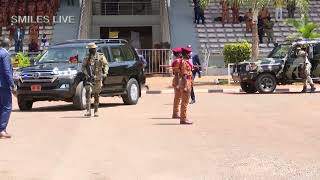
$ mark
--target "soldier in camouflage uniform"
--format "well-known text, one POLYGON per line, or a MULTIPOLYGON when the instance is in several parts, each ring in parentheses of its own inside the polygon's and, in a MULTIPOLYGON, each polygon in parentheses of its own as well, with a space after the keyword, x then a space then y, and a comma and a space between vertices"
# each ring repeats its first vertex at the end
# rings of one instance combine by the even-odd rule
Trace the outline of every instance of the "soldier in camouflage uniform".
POLYGON ((103 82, 103 79, 107 76, 109 68, 106 58, 103 53, 100 53, 96 51, 97 47, 95 43, 89 43, 87 47, 89 50, 89 54, 83 61, 82 67, 82 71, 85 75, 86 78, 85 82, 86 96, 86 103, 87 111, 85 115, 85 116, 90 117, 91 117, 91 97, 93 93, 94 101, 94 117, 98 117, 99 95, 100 94, 103 82))
POLYGON ((307 90, 307 83, 309 83, 311 87, 311 92, 314 92, 316 90, 315 86, 311 77, 311 70, 312 66, 308 58, 307 52, 303 50, 299 50, 298 54, 298 58, 301 58, 303 61, 303 69, 302 69, 304 74, 303 77, 303 90, 300 92, 305 93, 307 90))

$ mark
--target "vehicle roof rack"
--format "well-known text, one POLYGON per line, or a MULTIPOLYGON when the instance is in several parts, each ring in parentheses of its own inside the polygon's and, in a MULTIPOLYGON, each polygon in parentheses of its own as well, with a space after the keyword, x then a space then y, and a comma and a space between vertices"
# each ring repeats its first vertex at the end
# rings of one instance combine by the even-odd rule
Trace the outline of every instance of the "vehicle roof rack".
POLYGON ((64 42, 56 44, 56 45, 60 45, 72 43, 89 43, 93 42, 97 44, 101 44, 114 43, 128 43, 128 41, 124 39, 74 39, 72 40, 68 40, 64 42))

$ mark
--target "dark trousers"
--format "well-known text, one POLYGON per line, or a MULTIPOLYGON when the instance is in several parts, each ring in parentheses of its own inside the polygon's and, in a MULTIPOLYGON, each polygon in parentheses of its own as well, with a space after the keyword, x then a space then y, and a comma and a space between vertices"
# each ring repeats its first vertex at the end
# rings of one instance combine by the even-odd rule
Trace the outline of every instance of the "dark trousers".
POLYGON ((201 19, 202 23, 203 25, 205 23, 205 19, 204 14, 200 8, 194 8, 194 14, 195 18, 194 16, 195 21, 194 22, 198 24, 199 24, 201 19))
POLYGON ((265 31, 261 28, 258 29, 259 43, 262 44, 263 42, 264 32, 265 31))
POLYGON ((293 7, 294 8, 289 7, 288 10, 288 18, 294 18, 295 8, 293 7))
POLYGON ((12 97, 11 90, 9 89, 0 87, 0 132, 4 130, 6 130, 8 124, 12 109, 12 97))
POLYGON ((74 6, 74 0, 68 0, 68 5, 74 6))
MULTIPOLYGON (((195 97, 194 88, 192 84, 191 91, 191 100, 195 101, 195 97)), ((192 73, 193 77, 193 81, 194 80, 198 72, 199 78, 201 75, 200 71, 196 70, 198 71, 193 71, 192 73)))
POLYGON ((23 50, 23 41, 22 43, 23 39, 22 41, 15 41, 15 52, 22 52, 23 50))

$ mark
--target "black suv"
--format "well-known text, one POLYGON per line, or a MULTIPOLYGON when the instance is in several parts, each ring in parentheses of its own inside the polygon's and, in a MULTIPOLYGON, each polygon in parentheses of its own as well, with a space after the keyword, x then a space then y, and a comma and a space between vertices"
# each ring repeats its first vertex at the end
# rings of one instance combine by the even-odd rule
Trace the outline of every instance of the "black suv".
POLYGON ((302 39, 292 43, 285 43, 275 47, 268 57, 263 59, 256 62, 243 62, 235 65, 233 68, 232 76, 235 81, 239 81, 242 89, 243 90, 248 93, 253 93, 257 92, 264 93, 273 93, 277 85, 282 84, 290 84, 296 82, 302 82, 304 74, 303 71, 303 63, 300 58, 297 57, 297 53, 298 49, 302 47, 306 49, 308 53, 309 61, 312 63, 311 76, 314 82, 320 83, 320 39, 302 39))
POLYGON ((145 83, 145 75, 143 69, 143 62, 140 61, 137 53, 125 40, 115 39, 90 39, 86 40, 70 40, 50 47, 35 64, 29 67, 19 69, 14 72, 14 80, 17 87, 16 94, 20 110, 31 110, 34 102, 39 101, 60 101, 72 102, 79 109, 85 109, 85 89, 83 84, 84 74, 81 72, 82 62, 88 51, 85 46, 90 42, 95 42, 98 47, 96 51, 104 53, 109 63, 109 73, 103 84, 101 95, 105 97, 121 96, 125 104, 130 105, 136 104, 141 96, 141 90, 145 83))

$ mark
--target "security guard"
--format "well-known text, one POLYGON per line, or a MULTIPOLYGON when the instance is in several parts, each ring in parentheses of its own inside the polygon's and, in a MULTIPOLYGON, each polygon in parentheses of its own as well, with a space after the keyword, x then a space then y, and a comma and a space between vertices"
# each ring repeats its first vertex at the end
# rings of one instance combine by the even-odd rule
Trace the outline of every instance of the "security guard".
POLYGON ((175 48, 171 51, 173 51, 173 55, 175 56, 175 60, 173 62, 171 66, 173 70, 172 70, 174 77, 172 81, 172 86, 174 89, 174 96, 173 109, 173 113, 172 118, 174 119, 178 119, 180 118, 179 113, 179 106, 181 101, 180 88, 179 90, 180 78, 180 66, 182 59, 181 60, 181 55, 182 49, 180 48, 175 48))
POLYGON ((304 72, 303 81, 303 90, 300 92, 305 93, 307 90, 307 83, 309 83, 311 87, 311 92, 314 92, 316 90, 315 86, 311 77, 311 70, 312 66, 308 58, 308 56, 305 50, 298 48, 299 52, 298 53, 298 58, 301 58, 303 62, 303 74, 304 72))
POLYGON ((106 77, 108 73, 109 67, 106 58, 103 53, 100 53, 96 51, 97 47, 95 43, 90 43, 87 45, 87 49, 89 49, 89 54, 84 60, 82 66, 82 71, 85 75, 86 103, 87 111, 85 115, 85 116, 90 117, 91 117, 91 97, 93 93, 94 101, 94 117, 98 117, 99 95, 101 91, 103 81, 106 77))
POLYGON ((193 124, 192 122, 187 119, 187 109, 189 102, 191 91, 192 83, 192 71, 193 67, 191 63, 189 61, 189 57, 192 50, 190 49, 192 48, 182 48, 182 60, 180 66, 181 86, 179 87, 180 89, 181 101, 181 105, 180 112, 181 110, 180 117, 180 124, 184 124, 188 125, 193 124))

